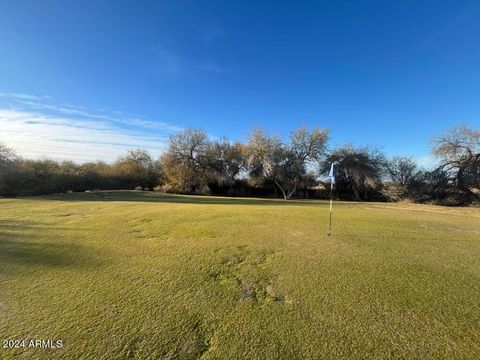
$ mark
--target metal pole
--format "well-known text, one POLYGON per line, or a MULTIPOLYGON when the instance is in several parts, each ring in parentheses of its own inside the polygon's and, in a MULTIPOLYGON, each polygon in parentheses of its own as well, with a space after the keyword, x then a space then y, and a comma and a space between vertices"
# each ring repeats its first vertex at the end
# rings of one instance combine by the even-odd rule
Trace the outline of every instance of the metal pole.
POLYGON ((329 222, 329 227, 328 236, 330 236, 332 231, 332 214, 333 196, 333 179, 331 179, 330 199, 330 206, 329 213, 330 211, 329 222))

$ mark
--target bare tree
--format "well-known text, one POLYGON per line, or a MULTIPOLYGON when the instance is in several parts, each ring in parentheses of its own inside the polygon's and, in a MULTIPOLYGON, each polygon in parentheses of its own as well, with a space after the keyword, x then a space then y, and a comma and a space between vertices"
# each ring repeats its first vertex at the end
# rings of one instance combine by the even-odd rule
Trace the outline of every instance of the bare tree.
POLYGON ((209 141, 205 154, 205 166, 209 181, 221 185, 232 185, 236 179, 245 168, 244 152, 245 150, 243 145, 239 143, 230 143, 225 137, 214 141, 209 141))
POLYGON ((15 160, 17 159, 17 156, 14 150, 0 143, 0 170, 4 167, 8 166, 10 164, 15 160))
POLYGON ((244 146, 238 143, 231 144, 225 137, 217 140, 210 140, 204 130, 187 129, 172 136, 167 151, 161 158, 162 166, 166 184, 165 185, 168 191, 191 192, 199 192, 203 193, 209 191, 210 185, 232 185, 237 177, 244 168, 244 146))
POLYGON ((393 183, 397 184, 404 187, 414 180, 419 170, 417 165, 415 161, 410 157, 395 156, 389 160, 386 164, 387 175, 393 183))
POLYGON ((124 157, 121 157, 115 162, 114 167, 115 175, 123 178, 123 182, 127 182, 132 187, 140 186, 146 188, 152 188, 158 180, 158 175, 153 161, 148 151, 141 149, 129 150, 124 157))
POLYGON ((354 200, 368 199, 368 191, 380 188, 384 171, 385 159, 384 155, 377 150, 366 147, 357 148, 351 145, 346 145, 333 151, 327 158, 322 167, 322 172, 326 173, 329 169, 331 163, 335 163, 337 172, 337 186, 341 189, 352 190, 354 200))
POLYGON ((162 167, 166 190, 176 192, 200 192, 207 186, 206 165, 206 152, 208 145, 208 138, 206 132, 200 129, 186 129, 170 137, 169 145, 166 152, 162 155, 160 160, 162 167))
POLYGON ((307 128, 303 127, 292 133, 288 143, 282 143, 278 136, 268 136, 263 129, 255 129, 250 135, 249 141, 247 145, 247 161, 250 171, 250 175, 254 177, 263 177, 275 184, 281 192, 285 199, 290 199, 296 192, 300 184, 306 180, 307 172, 307 168, 309 164, 318 163, 324 154, 328 137, 328 131, 325 130, 315 129, 310 132, 307 128))
POLYGON ((264 129, 254 129, 250 134, 246 152, 247 160, 246 160, 249 170, 250 177, 259 178, 263 177, 272 182, 279 188, 285 199, 287 196, 286 191, 281 183, 281 169, 284 164, 286 158, 285 153, 285 149, 278 136, 268 136, 264 129))
POLYGON ((433 152, 440 161, 440 168, 447 174, 449 181, 459 192, 464 194, 468 197, 475 196, 474 190, 477 194, 480 189, 480 130, 476 130, 470 129, 464 126, 458 126, 453 128, 441 136, 435 138, 433 152))
POLYGON ((322 160, 325 156, 327 142, 329 134, 328 130, 315 128, 311 132, 305 127, 301 127, 291 134, 290 138, 289 151, 293 167, 292 172, 294 176, 293 183, 294 185, 291 194, 294 194, 300 184, 303 184, 306 188, 306 184, 312 182, 309 176, 308 167, 314 168, 318 168, 322 160))
POLYGON ((18 159, 17 155, 15 154, 14 150, 11 149, 0 143, 0 196, 6 192, 7 192, 9 179, 14 170, 15 163, 18 159))

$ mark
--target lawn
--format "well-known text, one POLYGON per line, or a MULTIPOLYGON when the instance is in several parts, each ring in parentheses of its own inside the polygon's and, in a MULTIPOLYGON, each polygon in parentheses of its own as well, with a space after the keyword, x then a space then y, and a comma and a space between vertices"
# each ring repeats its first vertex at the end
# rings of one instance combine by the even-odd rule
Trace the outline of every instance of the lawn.
POLYGON ((62 339, 61 349, 0 349, 0 358, 93 358, 116 359, 134 358, 181 359, 371 359, 376 358, 449 359, 479 358, 480 350, 480 209, 373 203, 335 203, 333 236, 327 237, 328 202, 178 196, 149 193, 90 193, 0 200, 0 339, 62 339))

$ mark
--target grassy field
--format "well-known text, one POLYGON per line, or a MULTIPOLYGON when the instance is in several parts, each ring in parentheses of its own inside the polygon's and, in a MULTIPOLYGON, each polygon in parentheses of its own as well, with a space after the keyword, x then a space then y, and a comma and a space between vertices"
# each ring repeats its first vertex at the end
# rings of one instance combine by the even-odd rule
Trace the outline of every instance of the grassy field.
POLYGON ((471 359, 480 357, 480 209, 370 203, 339 203, 335 205, 334 236, 327 237, 328 206, 327 202, 316 202, 176 196, 147 193, 115 193, 111 194, 81 194, 0 200, 0 339, 63 339, 62 349, 0 349, 0 358, 17 358, 192 359, 367 359, 372 358, 471 359))

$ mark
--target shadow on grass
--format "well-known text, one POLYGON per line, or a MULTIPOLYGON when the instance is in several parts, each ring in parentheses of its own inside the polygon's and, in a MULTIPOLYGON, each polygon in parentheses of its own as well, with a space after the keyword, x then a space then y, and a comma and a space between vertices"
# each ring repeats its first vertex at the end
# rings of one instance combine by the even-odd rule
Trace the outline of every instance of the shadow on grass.
POLYGON ((316 200, 302 200, 298 199, 288 200, 279 199, 247 198, 223 197, 217 196, 183 195, 169 194, 150 192, 118 191, 97 191, 99 192, 64 194, 60 194, 34 197, 16 199, 35 199, 65 201, 109 201, 163 203, 192 204, 202 205, 205 204, 228 205, 252 205, 275 206, 286 206, 293 205, 314 206, 325 205, 327 202, 316 200))
POLYGON ((31 266, 32 268, 43 267, 81 267, 87 264, 92 267, 92 258, 86 256, 84 248, 76 244, 68 243, 63 239, 59 242, 45 241, 35 234, 45 225, 33 222, 25 222, 0 220, 0 269, 6 270, 11 266, 31 266))

